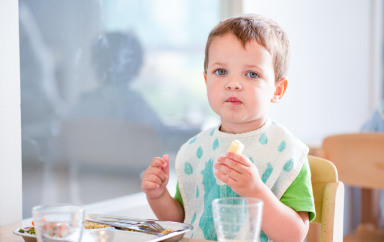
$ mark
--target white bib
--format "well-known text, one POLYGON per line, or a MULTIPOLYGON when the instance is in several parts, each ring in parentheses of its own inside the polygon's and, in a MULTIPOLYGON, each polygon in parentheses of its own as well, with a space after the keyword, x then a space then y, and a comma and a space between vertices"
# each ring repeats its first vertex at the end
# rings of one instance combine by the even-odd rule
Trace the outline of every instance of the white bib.
MULTIPOLYGON (((219 131, 219 127, 204 131, 192 138, 180 148, 176 160, 176 170, 178 178, 180 192, 183 200, 185 213, 185 223, 191 223, 194 227, 193 231, 187 234, 186 237, 198 238, 212 240, 217 240, 212 214, 212 201, 217 198, 238 196, 230 187, 219 182, 215 177, 213 171, 213 165, 219 156, 224 156, 231 143, 234 139, 238 139, 243 143, 245 147, 243 155, 249 158, 257 167, 262 180, 272 191, 279 200, 298 175, 309 150, 307 146, 291 134, 288 130, 281 126, 268 120, 260 129, 242 134, 232 134, 219 131)), ((265 234, 261 233, 261 237, 266 238, 265 234)))

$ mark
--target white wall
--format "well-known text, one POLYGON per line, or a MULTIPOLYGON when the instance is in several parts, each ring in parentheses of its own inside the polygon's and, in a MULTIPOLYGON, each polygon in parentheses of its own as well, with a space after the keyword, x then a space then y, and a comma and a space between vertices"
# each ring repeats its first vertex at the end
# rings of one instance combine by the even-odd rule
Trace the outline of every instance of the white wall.
POLYGON ((21 139, 20 116, 20 87, 19 64, 18 6, 18 1, 0 0, 0 73, 0 168, 0 225, 21 221, 22 217, 22 188, 21 184, 22 180, 21 175, 21 139))
POLYGON ((271 116, 277 121, 288 127, 291 131, 309 144, 319 145, 324 136, 335 133, 358 131, 363 123, 378 105, 381 94, 381 36, 380 32, 382 17, 374 14, 381 14, 381 9, 379 1, 343 0, 319 0, 315 1, 297 0, 275 0, 265 1, 244 0, 244 9, 246 13, 257 13, 274 19, 285 29, 291 39, 291 62, 287 76, 289 81, 287 92, 281 103, 272 106, 271 116))

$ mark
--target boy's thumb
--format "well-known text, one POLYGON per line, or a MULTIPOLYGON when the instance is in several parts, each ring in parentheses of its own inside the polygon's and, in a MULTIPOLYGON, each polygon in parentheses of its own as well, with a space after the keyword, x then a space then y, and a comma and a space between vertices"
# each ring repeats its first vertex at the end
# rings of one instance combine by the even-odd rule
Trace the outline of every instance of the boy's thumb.
POLYGON ((168 170, 169 170, 169 166, 170 160, 168 155, 163 155, 162 158, 166 163, 162 165, 162 168, 168 170))

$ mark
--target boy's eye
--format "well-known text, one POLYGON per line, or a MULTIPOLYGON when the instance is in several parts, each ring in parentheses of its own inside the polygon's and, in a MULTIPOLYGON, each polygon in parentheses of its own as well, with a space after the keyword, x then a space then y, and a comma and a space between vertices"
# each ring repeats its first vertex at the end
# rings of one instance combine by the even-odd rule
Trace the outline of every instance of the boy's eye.
POLYGON ((226 70, 222 69, 217 69, 215 72, 215 74, 220 75, 225 75, 227 73, 226 70))
POLYGON ((251 78, 256 78, 260 76, 256 73, 254 72, 248 72, 246 75, 251 78))

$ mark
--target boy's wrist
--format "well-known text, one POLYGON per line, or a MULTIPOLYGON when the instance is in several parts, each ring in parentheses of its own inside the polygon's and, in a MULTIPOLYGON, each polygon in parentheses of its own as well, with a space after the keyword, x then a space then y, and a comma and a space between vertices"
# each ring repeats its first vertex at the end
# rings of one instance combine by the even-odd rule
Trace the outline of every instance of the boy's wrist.
POLYGON ((272 193, 271 191, 266 184, 263 183, 259 186, 255 187, 255 188, 252 192, 248 197, 257 198, 264 200, 265 197, 272 193))
POLYGON ((170 196, 168 191, 167 188, 164 188, 163 192, 160 195, 156 196, 151 196, 148 194, 146 194, 146 195, 148 202, 155 202, 161 200, 165 197, 166 197, 167 193, 170 196))

